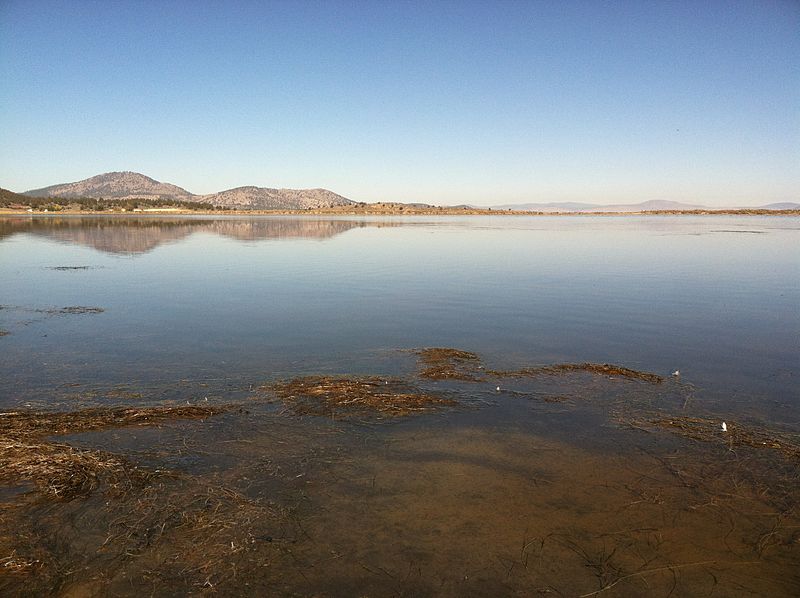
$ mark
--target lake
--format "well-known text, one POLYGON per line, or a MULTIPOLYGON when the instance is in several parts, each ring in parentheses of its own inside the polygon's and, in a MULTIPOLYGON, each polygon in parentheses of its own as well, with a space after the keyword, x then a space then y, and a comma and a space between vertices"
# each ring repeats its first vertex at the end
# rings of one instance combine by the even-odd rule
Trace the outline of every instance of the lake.
POLYGON ((571 595, 759 594, 792 596, 800 592, 800 218, 776 216, 497 216, 488 217, 0 216, 0 440, 23 442, 13 418, 121 410, 203 407, 206 415, 140 420, 123 411, 101 424, 48 424, 37 438, 45 456, 68 450, 88 457, 115 454, 114 469, 83 465, 87 482, 75 496, 48 494, 44 476, 11 461, 0 497, 6 507, 0 537, 0 590, 78 595, 123 595, 133 587, 165 595, 218 591, 227 595, 571 595), (134 492, 113 476, 129 466, 147 473, 134 492), (375 409, 366 403, 411 397, 415 408, 375 409))

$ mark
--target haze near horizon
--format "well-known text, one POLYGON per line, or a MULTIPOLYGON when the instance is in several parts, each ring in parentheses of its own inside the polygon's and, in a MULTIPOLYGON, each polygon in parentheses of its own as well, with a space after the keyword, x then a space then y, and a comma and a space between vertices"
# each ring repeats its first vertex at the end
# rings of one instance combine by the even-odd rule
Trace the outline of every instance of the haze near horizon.
POLYGON ((800 5, 792 2, 628 3, 436 3, 190 3, 12 2, 0 4, 0 140, 0 186, 20 191, 83 179, 103 172, 133 170, 205 194, 243 185, 285 188, 327 188, 356 201, 391 201, 481 205, 573 201, 604 204, 667 200, 718 206, 753 205, 798 200, 800 185, 800 37, 800 5))

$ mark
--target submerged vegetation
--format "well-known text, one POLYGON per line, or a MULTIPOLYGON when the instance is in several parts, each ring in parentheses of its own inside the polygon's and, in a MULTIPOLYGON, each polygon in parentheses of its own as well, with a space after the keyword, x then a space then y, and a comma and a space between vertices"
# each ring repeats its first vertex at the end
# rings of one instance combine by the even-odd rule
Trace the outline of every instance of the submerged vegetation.
POLYGON ((489 371, 491 375, 498 377, 534 377, 542 375, 558 375, 576 372, 585 372, 593 374, 614 377, 619 377, 647 382, 653 384, 659 384, 663 382, 663 377, 653 373, 635 370, 616 365, 591 363, 572 364, 568 363, 523 368, 515 371, 489 371))
POLYGON ((154 474, 132 464, 124 458, 103 451, 78 449, 72 446, 47 440, 49 436, 71 434, 112 427, 152 425, 175 419, 205 418, 226 410, 220 407, 187 406, 176 407, 127 408, 109 409, 89 409, 73 412, 9 411, 0 412, 0 479, 17 483, 32 482, 38 490, 59 500, 68 500, 91 493, 103 482, 119 491, 139 486, 151 479, 154 474))
POLYGON ((721 444, 732 450, 736 448, 745 447, 774 451, 789 459, 800 460, 800 435, 792 435, 758 425, 750 425, 731 422, 723 422, 718 418, 689 416, 678 416, 666 417, 657 417, 632 419, 622 422, 628 425, 648 429, 663 429, 680 436, 694 440, 721 444), (724 429, 721 423, 725 423, 724 429))
POLYGON ((470 381, 476 381, 481 380, 478 370, 482 369, 480 358, 476 353, 450 348, 424 348, 416 351, 422 366, 419 375, 423 378, 434 380, 444 380, 448 379, 470 381))
MULTIPOLYGON (((149 583, 182 593, 318 595, 328 593, 493 595, 531 592, 589 596, 607 593, 662 595, 695 591, 730 593, 741 588, 791 596, 793 571, 800 547, 800 443, 795 436, 763 424, 735 422, 695 409, 691 384, 622 366, 590 363, 540 365, 511 370, 487 369, 478 353, 438 346, 396 354, 415 356, 405 375, 315 375, 269 382, 243 390, 247 403, 94 408, 58 412, 21 409, 0 412, 0 502, 0 593, 87 595, 120 594, 149 583), (593 453, 563 439, 524 429, 528 417, 548 428, 553 414, 597 424, 606 447, 637 437, 629 452, 593 453), (489 408, 520 425, 478 424, 471 411, 453 406, 489 408), (438 412, 437 425, 417 416, 438 412)), ((147 393, 127 392, 117 399, 144 403, 147 393)), ((87 402, 109 394, 82 392, 87 402)))
POLYGON ((325 415, 333 417, 340 415, 371 415, 376 414, 389 417, 403 416, 427 410, 439 406, 456 405, 456 401, 423 391, 403 381, 377 377, 345 377, 311 376, 277 383, 272 387, 277 396, 295 412, 299 414, 325 415))
POLYGON ((653 373, 645 372, 611 364, 585 363, 575 364, 569 363, 527 367, 516 370, 486 370, 479 356, 472 352, 449 348, 423 348, 415 351, 419 358, 421 366, 419 376, 433 380, 443 380, 484 381, 487 376, 494 378, 512 378, 533 377, 545 375, 559 375, 578 372, 585 372, 597 375, 619 377, 656 384, 663 382, 663 377, 653 373))

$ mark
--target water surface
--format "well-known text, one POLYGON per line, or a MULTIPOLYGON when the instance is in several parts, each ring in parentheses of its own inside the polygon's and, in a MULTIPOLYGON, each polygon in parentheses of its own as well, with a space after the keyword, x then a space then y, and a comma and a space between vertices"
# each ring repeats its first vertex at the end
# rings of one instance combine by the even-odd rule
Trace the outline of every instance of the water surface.
POLYGON ((800 594, 800 407, 797 379, 800 332, 800 219, 792 217, 406 217, 402 218, 234 217, 97 217, 0 217, 0 397, 0 442, 14 444, 2 425, 20 413, 118 406, 222 405, 227 412, 207 419, 130 423, 71 435, 67 428, 53 439, 87 455, 116 455, 154 475, 133 492, 113 480, 70 500, 55 500, 32 477, 0 485, 0 592, 13 595, 122 596, 143 592, 164 596, 218 592, 228 595, 475 595, 664 596, 709 594, 790 596, 800 594), (383 413, 303 412, 275 396, 272 383, 304 376, 366 376, 444 397, 451 401, 416 415, 392 418, 383 413), (472 380, 424 379, 414 348, 453 347, 477 353, 472 380), (663 381, 578 370, 516 377, 517 368, 604 362, 660 376, 663 381))
POLYGON ((21 398, 43 400, 48 389, 65 382, 87 384, 208 377, 260 380, 277 372, 329 369, 351 371, 386 351, 419 346, 456 346, 518 364, 589 361, 611 362, 665 374, 680 370, 714 400, 759 405, 776 417, 797 418, 796 371, 800 346, 800 220, 783 217, 499 217, 326 219, 281 217, 181 218, 38 217, 4 218, 0 223, 0 326, 11 334, 2 338, 4 359, 0 367, 0 404, 13 404, 21 398), (106 311, 100 315, 54 316, 37 312, 66 306, 99 306, 106 311))

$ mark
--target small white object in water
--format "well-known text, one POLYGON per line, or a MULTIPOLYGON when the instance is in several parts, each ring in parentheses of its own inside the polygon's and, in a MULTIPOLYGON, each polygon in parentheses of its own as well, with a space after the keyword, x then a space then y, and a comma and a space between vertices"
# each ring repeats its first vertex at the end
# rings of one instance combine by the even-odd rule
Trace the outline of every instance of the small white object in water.
POLYGON ((497 393, 498 392, 501 390, 500 386, 497 386, 496 389, 497 393))
POLYGON ((722 423, 721 427, 723 432, 727 432, 727 427, 726 422, 722 422, 722 423))
POLYGON ((680 376, 680 372, 681 371, 677 370, 672 373, 672 376, 676 376, 676 377, 680 376))

